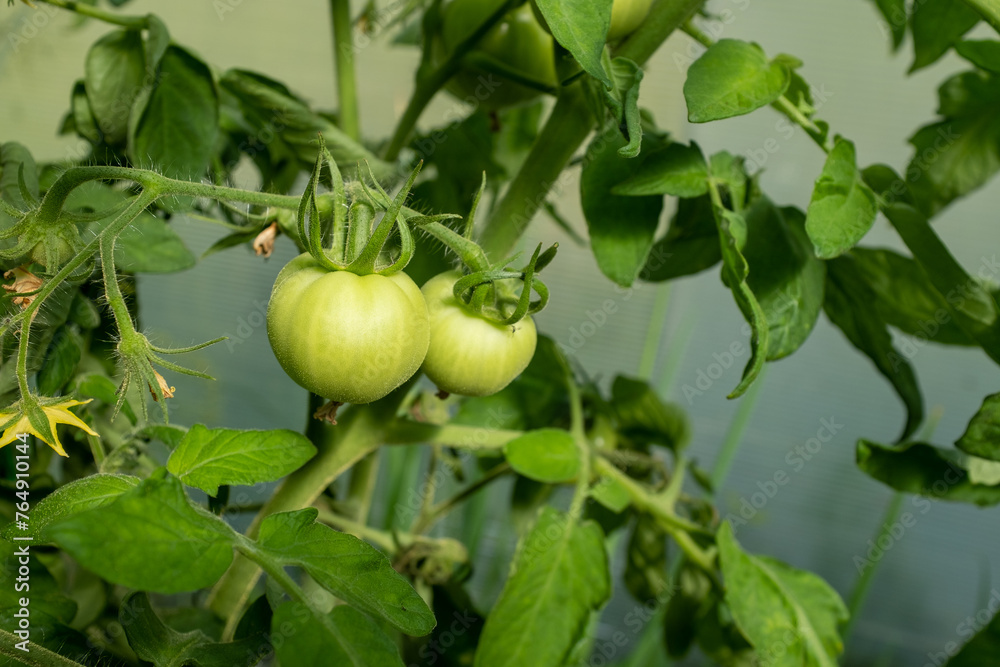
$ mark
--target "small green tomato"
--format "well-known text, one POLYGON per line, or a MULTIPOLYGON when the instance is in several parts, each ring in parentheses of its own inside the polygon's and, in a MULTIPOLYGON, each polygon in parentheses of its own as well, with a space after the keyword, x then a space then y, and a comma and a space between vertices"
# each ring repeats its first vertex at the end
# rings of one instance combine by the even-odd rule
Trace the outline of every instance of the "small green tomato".
POLYGON ((421 289, 428 306, 430 321, 430 344, 423 366, 424 373, 441 391, 466 396, 487 396, 502 390, 526 368, 534 354, 537 341, 536 329, 530 315, 512 325, 504 325, 472 312, 453 295, 454 284, 461 276, 460 272, 453 271, 440 274, 427 282, 421 289))

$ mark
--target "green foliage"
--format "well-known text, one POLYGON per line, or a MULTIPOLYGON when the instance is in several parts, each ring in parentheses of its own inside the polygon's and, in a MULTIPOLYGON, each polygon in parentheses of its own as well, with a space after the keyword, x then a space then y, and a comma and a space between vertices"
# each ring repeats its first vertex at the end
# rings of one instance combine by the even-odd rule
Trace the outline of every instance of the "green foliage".
POLYGON ((723 119, 750 113, 777 100, 788 89, 790 82, 790 72, 786 64, 779 60, 769 61, 759 45, 734 39, 722 39, 715 43, 689 68, 684 86, 684 96, 687 103, 689 122, 700 123, 723 119))
POLYGON ((614 187, 638 173, 641 164, 636 160, 623 157, 618 153, 625 143, 617 128, 609 127, 594 138, 587 150, 581 182, 581 201, 595 257, 602 272, 619 285, 629 286, 636 280, 650 252, 664 200, 660 196, 629 197, 611 194, 614 187))
POLYGON ((838 139, 825 164, 822 173, 816 183, 806 216, 805 228, 814 245, 816 256, 822 259, 832 259, 846 252, 860 241, 873 225, 877 211, 876 198, 871 189, 863 182, 856 164, 854 144, 849 141, 838 139))
POLYGON ((591 522, 579 523, 577 519, 545 506, 531 531, 519 546, 512 574, 486 623, 475 660, 476 666, 505 667, 531 662, 547 665, 560 665, 585 631, 591 613, 601 608, 610 595, 608 564, 601 528, 591 522), (512 635, 519 638, 513 645, 509 640, 512 635))
POLYGON ((553 483, 572 481, 579 474, 580 462, 575 440, 568 432, 556 429, 541 429, 529 432, 504 445, 504 454, 508 462, 515 471, 524 476, 540 482, 553 483))
POLYGON ((119 618, 129 643, 138 657, 155 665, 188 665, 192 667, 230 667, 234 662, 244 660, 248 654, 253 655, 259 652, 262 645, 267 647, 267 639, 263 633, 245 637, 237 641, 224 643, 215 642, 199 630, 179 632, 166 625, 156 614, 147 595, 139 592, 129 594, 121 603, 119 618))
POLYGON ((210 429, 196 423, 177 445, 167 462, 167 469, 185 484, 201 489, 214 497, 220 485, 250 485, 279 479, 299 468, 316 454, 316 449, 306 437, 293 431, 240 431, 228 429, 210 429))
POLYGON ((838 628, 848 617, 847 609, 837 593, 815 575, 791 567, 771 558, 745 554, 733 536, 731 527, 727 522, 718 534, 721 566, 726 582, 726 599, 737 625, 758 652, 779 665, 813 665, 834 667, 843 648, 838 628))
MULTIPOLYGON (((1000 169, 1000 41, 963 39, 983 18, 1000 30, 996 9, 982 0, 873 1, 893 51, 912 36, 916 72, 953 50, 973 66, 940 86, 937 115, 910 137, 914 154, 901 176, 888 164, 858 165, 863 149, 816 117, 823 99, 793 55, 768 56, 756 42, 711 38, 698 0, 659 1, 632 34, 607 42, 614 2, 534 0, 544 33, 522 1, 468 2, 463 35, 444 35, 455 1, 394 6, 331 0, 338 110, 319 110, 281 81, 240 67, 219 68, 173 40, 160 18, 116 12, 124 0, 53 5, 114 27, 80 56, 60 133, 84 140, 90 153, 58 164, 38 162, 21 143, 0 143, 0 255, 5 291, 0 307, 0 425, 9 448, 0 451, 0 626, 16 628, 20 596, 10 583, 29 570, 33 645, 37 664, 251 665, 274 656, 282 665, 584 665, 602 658, 603 609, 616 585, 632 594, 646 629, 624 666, 682 659, 694 649, 718 665, 836 665, 848 612, 838 594, 817 576, 741 549, 720 506, 728 444, 709 479, 689 447, 699 429, 651 378, 659 322, 651 323, 639 378, 616 371, 590 378, 569 347, 541 334, 528 368, 496 394, 468 399, 431 393, 413 372, 429 358, 416 357, 396 388, 372 403, 344 408, 310 396, 311 419, 302 432, 166 424, 173 372, 208 378, 171 360, 222 339, 175 350, 157 347, 135 319, 149 305, 140 274, 176 274, 197 262, 170 222, 178 211, 228 230, 205 255, 249 244, 264 255, 279 234, 305 254, 292 267, 361 279, 376 271, 418 284, 459 265, 451 294, 469 314, 490 313, 498 338, 524 316, 573 297, 549 291, 537 271, 562 271, 555 247, 526 259, 518 245, 539 208, 592 253, 596 267, 629 300, 632 290, 714 269, 746 321, 752 354, 730 399, 745 395, 768 363, 790 357, 808 341, 822 312, 892 385, 907 413, 896 445, 858 441, 857 467, 874 481, 903 493, 984 506, 1000 504, 1000 394, 987 395, 953 448, 911 441, 925 420, 911 340, 977 349, 1000 364, 1000 305, 994 258, 963 268, 930 223, 938 213, 985 185, 1000 169), (826 158, 804 212, 771 199, 740 156, 675 141, 684 123, 659 127, 640 87, 667 80, 646 66, 650 55, 677 29, 708 49, 688 67, 682 90, 692 124, 737 117, 767 106, 802 130, 826 158), (362 36, 420 48, 412 95, 388 140, 358 130, 358 100, 372 83, 353 74, 362 36), (580 165, 580 204, 588 238, 582 239, 554 200, 580 165), (861 246, 881 211, 907 251, 861 246), (469 97, 437 125, 422 114, 443 89, 469 97), (483 537, 518 544, 505 577, 504 551, 489 562, 483 537), (93 640, 116 618, 125 636, 93 640), (249 170, 261 189, 230 188, 249 170), (37 434, 34 446, 15 438, 24 429, 37 434), (15 553, 28 531, 31 554, 15 553), (149 418, 150 397, 165 419, 149 418)), ((345 349, 341 336, 304 355, 300 367, 330 374, 353 390, 392 354, 384 346, 331 365, 325 352, 345 349)), ((948 665, 985 665, 997 651, 996 617, 948 665)), ((351 333, 371 342, 371 308, 356 306, 351 333)), ((645 14, 644 0, 616 0, 615 13, 645 14)), ((415 287, 401 298, 418 310, 433 304, 415 287)), ((235 288, 222 282, 206 286, 224 301, 235 288)), ((297 315, 321 324, 329 313, 307 308, 297 315)), ((439 363, 458 364, 452 344, 439 363)))

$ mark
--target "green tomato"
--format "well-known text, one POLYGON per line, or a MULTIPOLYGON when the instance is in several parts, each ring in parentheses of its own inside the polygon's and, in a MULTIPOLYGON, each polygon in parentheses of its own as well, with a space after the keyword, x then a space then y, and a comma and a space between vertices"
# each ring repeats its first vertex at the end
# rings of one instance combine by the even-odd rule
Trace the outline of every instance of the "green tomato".
POLYGON ((430 319, 431 341, 423 367, 424 372, 442 391, 465 396, 487 396, 502 390, 527 367, 535 352, 538 334, 530 315, 513 325, 503 325, 471 312, 453 294, 454 283, 462 276, 459 272, 451 271, 439 275, 429 280, 421 289, 428 306, 430 319))
POLYGON ((302 254, 284 267, 275 281, 267 311, 267 330, 272 349, 282 368, 299 385, 329 400, 344 403, 366 404, 379 399, 401 385, 419 369, 429 346, 429 322, 426 304, 416 284, 405 274, 359 276, 347 271, 328 271, 307 254, 302 254))
MULTIPOLYGON (((606 41, 615 42, 629 35, 639 27, 648 14, 653 0, 614 0, 611 18, 611 23, 606 41)), ((548 31, 548 27, 537 5, 536 0, 531 0, 532 9, 536 17, 543 27, 548 31)))
MULTIPOLYGON (((558 82, 555 70, 552 38, 539 24, 527 5, 523 5, 504 16, 480 41, 472 52, 478 51, 533 80, 555 87, 558 82)), ((515 82, 511 79, 474 68, 469 68, 460 72, 449 82, 448 90, 461 99, 468 100, 489 109, 498 109, 525 103, 538 98, 539 91, 515 82)), ((438 48, 438 60, 442 61, 501 6, 504 0, 452 0, 443 9, 441 44, 438 48)))
POLYGON ((617 41, 629 35, 639 27, 648 15, 653 0, 615 0, 613 5, 611 23, 607 38, 609 42, 617 41))

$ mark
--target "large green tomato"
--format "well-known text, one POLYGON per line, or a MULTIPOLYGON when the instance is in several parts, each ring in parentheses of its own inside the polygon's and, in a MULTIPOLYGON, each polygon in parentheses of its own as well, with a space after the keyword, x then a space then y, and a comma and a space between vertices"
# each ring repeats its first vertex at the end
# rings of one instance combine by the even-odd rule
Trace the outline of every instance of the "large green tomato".
MULTIPOLYGON (((526 4, 505 15, 482 39, 472 53, 479 51, 531 79, 554 87, 558 84, 554 63, 552 38, 539 24, 526 4)), ((449 83, 448 90, 461 99, 468 100, 489 109, 498 109, 528 102, 538 97, 539 91, 514 82, 508 78, 473 68, 460 71, 449 83)), ((441 39, 444 59, 502 5, 505 0, 451 0, 443 9, 441 39)))
POLYGON ((267 330, 272 349, 285 372, 299 385, 329 400, 344 403, 365 404, 381 398, 406 381, 419 369, 429 346, 429 323, 426 303, 414 282, 405 274, 359 276, 347 271, 328 271, 307 254, 294 258, 279 274, 272 291, 267 313, 267 330))
POLYGON ((536 329, 530 315, 513 325, 503 325, 470 312, 453 294, 454 284, 462 274, 453 271, 441 274, 429 280, 421 289, 428 306, 431 326, 430 345, 423 367, 424 373, 442 391, 465 396, 485 396, 493 394, 504 388, 526 368, 534 354, 537 341, 536 329))

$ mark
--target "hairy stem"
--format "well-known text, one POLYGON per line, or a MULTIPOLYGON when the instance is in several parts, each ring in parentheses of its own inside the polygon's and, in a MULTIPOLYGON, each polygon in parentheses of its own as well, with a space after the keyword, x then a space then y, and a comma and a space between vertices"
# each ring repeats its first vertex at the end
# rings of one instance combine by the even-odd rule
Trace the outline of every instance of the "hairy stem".
POLYGON ((27 651, 20 650, 14 647, 20 642, 20 638, 6 630, 0 629, 0 654, 30 667, 84 667, 79 663, 60 655, 34 643, 27 642, 27 651))
POLYGON ((353 42, 352 37, 352 24, 350 12, 350 0, 330 0, 330 9, 333 33, 333 41, 337 88, 339 104, 339 123, 342 130, 355 141, 360 141, 360 122, 358 108, 353 42))

